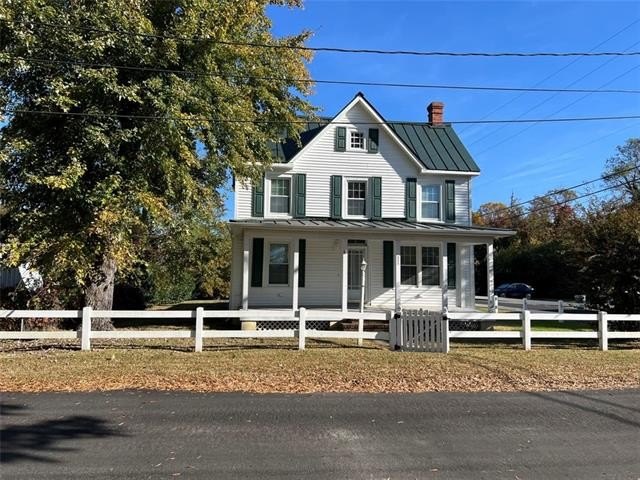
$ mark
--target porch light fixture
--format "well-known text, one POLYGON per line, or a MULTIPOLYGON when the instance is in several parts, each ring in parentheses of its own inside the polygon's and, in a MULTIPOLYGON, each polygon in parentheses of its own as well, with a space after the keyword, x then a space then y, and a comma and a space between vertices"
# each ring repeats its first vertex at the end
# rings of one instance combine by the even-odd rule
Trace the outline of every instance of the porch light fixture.
POLYGON ((364 312, 365 294, 365 283, 367 263, 365 259, 363 257, 363 259, 360 266, 361 274, 361 289, 360 308, 360 312, 363 313, 364 312))

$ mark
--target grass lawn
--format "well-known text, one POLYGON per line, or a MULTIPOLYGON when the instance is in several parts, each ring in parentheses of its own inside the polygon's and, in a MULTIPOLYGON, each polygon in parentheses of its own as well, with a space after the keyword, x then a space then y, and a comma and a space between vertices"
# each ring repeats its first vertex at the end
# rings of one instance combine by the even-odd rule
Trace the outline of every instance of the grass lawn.
MULTIPOLYGON (((533 320, 531 323, 531 327, 533 331, 598 331, 597 322, 592 322, 570 321, 562 322, 551 320, 533 320)), ((499 321, 494 324, 494 330, 499 331, 519 331, 522 327, 522 323, 519 321, 499 321)))
POLYGON ((519 346, 454 345, 451 354, 392 352, 384 346, 369 341, 360 349, 349 343, 310 341, 306 351, 296 351, 293 341, 264 339, 260 340, 230 340, 205 346, 202 354, 192 353, 192 342, 152 340, 93 341, 94 352, 78 352, 76 343, 0 342, 0 391, 79 391, 129 389, 184 390, 219 392, 240 391, 266 393, 271 392, 412 392, 435 391, 530 391, 571 389, 640 388, 640 342, 618 344, 618 349, 605 352, 597 351, 593 343, 551 348, 534 344, 534 351, 526 352, 519 346))

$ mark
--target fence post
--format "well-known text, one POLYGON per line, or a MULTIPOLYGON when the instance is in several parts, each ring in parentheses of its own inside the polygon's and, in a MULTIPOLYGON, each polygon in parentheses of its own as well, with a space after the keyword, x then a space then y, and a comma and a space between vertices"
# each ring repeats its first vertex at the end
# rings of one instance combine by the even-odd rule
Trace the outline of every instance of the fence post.
POLYGON ((449 326, 449 321, 448 316, 444 315, 442 319, 442 353, 449 353, 450 349, 449 326))
POLYGON ((202 352, 203 346, 203 330, 204 328, 203 323, 204 315, 204 311, 203 307, 197 307, 196 310, 195 333, 195 352, 202 352))
POLYGON ((359 335, 357 344, 362 347, 363 343, 364 321, 363 317, 362 316, 358 320, 358 335, 359 335))
POLYGON ((92 307, 83 307, 82 312, 81 338, 81 351, 91 351, 91 327, 92 307))
POLYGON ((395 317, 393 311, 388 311, 387 314, 389 330, 389 349, 393 351, 395 350, 397 343, 397 338, 396 340, 397 332, 397 325, 395 317))
POLYGON ((528 309, 528 305, 527 298, 525 297, 523 297, 522 302, 522 311, 526 311, 528 309))
POLYGON ((305 350, 306 321, 306 314, 307 316, 306 308, 302 307, 299 310, 299 323, 298 346, 299 350, 305 350))
POLYGON ((531 350, 531 324, 530 311, 524 310, 520 313, 522 324, 522 331, 523 345, 526 351, 531 350))
POLYGON ((492 313, 498 313, 499 311, 499 297, 495 295, 493 297, 493 304, 494 306, 492 310, 492 313))
MULTIPOLYGON (((558 312, 559 314, 563 314, 564 312, 564 304, 563 300, 558 300, 558 312)), ((564 320, 560 319, 559 318, 559 323, 564 323, 564 320)))
POLYGON ((604 351, 608 351, 608 329, 607 312, 601 311, 598 314, 598 332, 599 346, 600 350, 604 351))

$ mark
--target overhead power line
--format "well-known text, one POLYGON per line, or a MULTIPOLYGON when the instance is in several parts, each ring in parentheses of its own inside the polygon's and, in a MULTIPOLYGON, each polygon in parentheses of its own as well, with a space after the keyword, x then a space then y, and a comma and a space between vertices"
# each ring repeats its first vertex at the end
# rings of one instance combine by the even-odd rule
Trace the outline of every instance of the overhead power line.
MULTIPOLYGON (((640 19, 638 19, 625 26, 591 48, 588 52, 592 52, 637 24, 640 23, 640 19)), ((552 78, 581 60, 581 57, 577 57, 570 62, 565 64, 533 85, 533 87, 538 87, 548 80, 552 78)), ((483 116, 482 120, 489 117, 500 110, 516 101, 525 94, 521 93, 513 97, 490 111, 483 116)), ((466 127, 459 133, 462 133, 472 127, 466 127)), ((565 86, 565 88, 571 86, 576 82, 565 86)))
MULTIPOLYGON (((22 109, 3 109, 2 112, 6 114, 34 114, 79 117, 112 118, 120 118, 150 120, 202 121, 212 123, 245 123, 268 124, 303 124, 314 123, 313 119, 286 122, 286 121, 252 119, 215 119, 204 116, 198 116, 158 115, 144 115, 116 114, 97 112, 68 112, 22 109)), ((623 115, 621 116, 579 117, 544 119, 487 120, 464 120, 445 122, 447 124, 497 123, 517 123, 560 122, 594 121, 640 119, 640 115, 623 115)), ((396 123, 419 125, 424 125, 424 122, 405 122, 399 121, 377 122, 348 122, 331 122, 337 125, 384 125, 396 123)))
POLYGON ((624 184, 616 184, 593 192, 589 192, 573 198, 558 202, 553 204, 540 207, 524 212, 516 214, 509 216, 510 219, 514 219, 517 218, 534 213, 535 213, 559 206, 595 195, 618 188, 624 184))
MULTIPOLYGON (((532 128, 537 124, 542 122, 533 122, 533 123, 496 143, 495 143, 481 151, 478 155, 481 155, 494 148, 505 143, 532 128)), ((579 98, 547 115, 544 119, 547 120, 551 119, 553 115, 555 115, 563 111, 581 101, 591 95, 591 93, 587 93, 579 98)), ((640 68, 640 65, 637 65, 624 72, 620 75, 602 85, 603 87, 608 85, 637 69, 640 68)))
MULTIPOLYGON (((600 70, 617 59, 615 58, 611 58, 609 59, 565 86, 565 88, 569 88, 596 72, 600 70)), ((517 118, 520 118, 535 110, 558 96, 558 92, 537 103, 518 116, 517 118)), ((629 73, 639 66, 636 65, 621 75, 601 85, 599 88, 603 88, 607 86, 623 76, 629 73)), ((503 128, 499 128, 474 141, 471 145, 478 143, 487 138, 492 136, 503 128)), ((633 44, 626 49, 628 50, 640 44, 640 41, 633 44)), ((481 153, 483 153, 497 145, 490 146, 481 153)), ((553 114, 546 116, 548 117, 559 112, 554 112, 553 114)), ((511 138, 513 137, 508 137, 505 141, 511 138)))
POLYGON ((547 87, 547 88, 496 86, 462 85, 438 84, 426 84, 395 82, 384 82, 326 79, 315 79, 279 77, 271 77, 240 75, 221 75, 200 71, 116 64, 87 62, 71 60, 58 60, 8 55, 9 58, 30 63, 50 65, 60 65, 79 66, 89 68, 112 68, 123 70, 140 71, 184 75, 233 79, 250 79, 270 81, 285 81, 295 83, 306 83, 363 86, 427 89, 477 90, 482 91, 502 91, 547 93, 551 92, 562 93, 605 93, 628 94, 640 94, 640 90, 628 89, 574 89, 547 87))
POLYGON ((565 57, 636 56, 640 56, 640 51, 632 52, 615 52, 611 51, 605 52, 461 52, 439 51, 393 50, 363 48, 325 47, 314 47, 277 43, 245 42, 216 39, 212 37, 201 37, 197 36, 191 37, 174 35, 146 33, 81 26, 75 26, 36 21, 17 21, 2 19, 5 23, 19 24, 26 27, 30 25, 38 25, 61 29, 74 30, 81 30, 94 33, 126 35, 158 40, 176 40, 186 42, 208 42, 221 45, 269 49, 284 49, 304 51, 362 54, 424 56, 471 57, 565 57))
MULTIPOLYGON (((517 203, 494 211, 478 215, 483 217, 506 211, 535 202, 537 200, 543 199, 551 196, 567 192, 598 182, 623 175, 632 171, 640 168, 636 166, 631 167, 621 171, 598 177, 598 178, 583 182, 579 184, 552 191, 546 194, 537 196, 529 200, 517 203)), ((616 185, 613 187, 617 187, 621 185, 616 185)))

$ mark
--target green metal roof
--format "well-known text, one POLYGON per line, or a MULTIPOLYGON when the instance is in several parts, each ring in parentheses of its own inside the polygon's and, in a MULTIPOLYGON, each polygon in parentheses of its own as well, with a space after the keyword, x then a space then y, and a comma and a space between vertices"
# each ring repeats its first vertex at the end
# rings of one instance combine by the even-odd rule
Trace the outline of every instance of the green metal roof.
POLYGON ((319 230, 331 230, 338 229, 352 231, 363 231, 392 232, 397 231, 408 233, 446 234, 488 236, 494 238, 498 238, 515 235, 516 232, 512 230, 472 225, 444 224, 420 222, 411 222, 404 219, 364 220, 352 220, 346 219, 338 220, 322 217, 308 217, 303 219, 260 219, 230 220, 230 225, 284 229, 307 228, 319 230))
POLYGON ((323 129, 332 119, 327 118, 320 118, 316 121, 308 121, 300 135, 300 144, 290 138, 284 138, 282 142, 278 143, 271 143, 269 146, 275 159, 276 163, 287 163, 323 129))
MULTIPOLYGON (((404 144, 427 169, 464 172, 479 172, 480 170, 468 151, 464 146, 451 125, 445 123, 435 126, 428 123, 386 121, 386 123, 404 144)), ((300 136, 300 144, 289 138, 285 138, 282 142, 269 145, 277 163, 287 163, 331 122, 332 118, 320 118, 317 120, 308 122, 300 136)), ((366 99, 362 93, 357 93, 360 97, 376 110, 366 99)))
POLYGON ((428 169, 467 172, 480 172, 479 168, 467 150, 450 124, 433 125, 426 123, 404 122, 388 122, 387 124, 424 165, 428 169))

